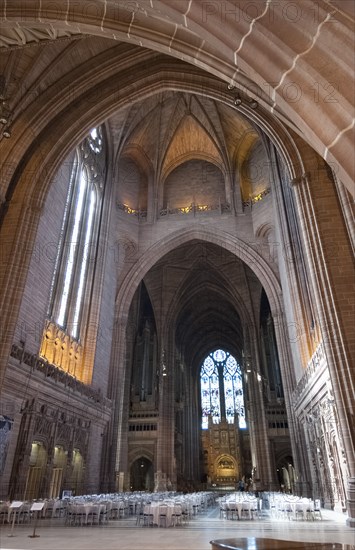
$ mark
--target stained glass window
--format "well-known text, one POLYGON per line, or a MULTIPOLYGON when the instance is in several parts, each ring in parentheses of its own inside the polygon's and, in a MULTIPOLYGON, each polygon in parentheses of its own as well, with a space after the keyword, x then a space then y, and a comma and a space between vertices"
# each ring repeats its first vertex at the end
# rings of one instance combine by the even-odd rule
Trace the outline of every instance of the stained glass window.
POLYGON ((213 424, 221 422, 221 398, 224 399, 224 407, 226 419, 228 423, 233 423, 236 413, 238 414, 239 420, 239 428, 246 428, 242 375, 241 369, 235 358, 227 352, 221 349, 218 349, 208 355, 202 364, 200 376, 201 388, 202 429, 208 429, 208 417, 212 417, 213 424))

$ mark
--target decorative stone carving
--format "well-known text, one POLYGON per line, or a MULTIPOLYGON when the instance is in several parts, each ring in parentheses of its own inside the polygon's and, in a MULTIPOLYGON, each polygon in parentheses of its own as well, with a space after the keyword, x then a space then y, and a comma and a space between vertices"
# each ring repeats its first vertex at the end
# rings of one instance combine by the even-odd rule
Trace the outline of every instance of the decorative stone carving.
POLYGON ((54 323, 48 320, 46 323, 43 335, 40 354, 43 358, 47 359, 49 363, 54 365, 62 369, 66 372, 80 380, 82 379, 82 371, 83 349, 81 345, 78 341, 71 337, 63 330, 54 323))
POLYGON ((48 443, 49 438, 52 431, 53 421, 49 418, 43 415, 38 415, 35 420, 34 427, 34 438, 39 438, 45 442, 48 443))
POLYGON ((71 437, 72 430, 70 426, 66 424, 59 424, 57 428, 56 439, 55 443, 57 443, 61 444, 67 449, 69 448, 71 437))
POLYGON ((294 393, 294 402, 300 422, 303 426, 308 444, 309 459, 312 469, 313 493, 322 498, 322 503, 343 512, 346 506, 344 481, 347 477, 347 466, 344 462, 344 448, 339 428, 335 403, 329 378, 329 372, 322 342, 314 352, 308 364, 307 368, 294 393), (316 395, 312 389, 315 379, 320 389, 316 395))
POLYGON ((202 442, 204 455, 205 459, 204 464, 204 472, 210 482, 219 486, 235 486, 238 480, 242 477, 241 468, 241 457, 239 435, 238 428, 236 428, 238 421, 236 416, 236 423, 232 424, 227 423, 223 418, 220 424, 215 424, 209 422, 208 430, 204 430, 202 436, 202 442))

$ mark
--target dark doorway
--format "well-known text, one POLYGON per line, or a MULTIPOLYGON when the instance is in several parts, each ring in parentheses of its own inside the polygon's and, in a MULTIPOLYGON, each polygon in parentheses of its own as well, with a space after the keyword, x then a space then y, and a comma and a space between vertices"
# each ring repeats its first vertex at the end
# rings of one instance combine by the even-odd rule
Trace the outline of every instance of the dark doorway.
POLYGON ((131 467, 130 478, 131 482, 130 485, 132 491, 153 491, 154 487, 154 483, 153 466, 152 462, 148 459, 144 457, 140 457, 133 463, 131 467))

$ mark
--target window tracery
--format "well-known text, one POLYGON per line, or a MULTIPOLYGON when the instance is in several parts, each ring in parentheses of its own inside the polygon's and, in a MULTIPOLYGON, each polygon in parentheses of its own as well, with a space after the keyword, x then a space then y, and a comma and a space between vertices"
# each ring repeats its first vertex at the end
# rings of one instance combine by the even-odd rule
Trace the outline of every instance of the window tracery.
POLYGON ((217 424, 221 422, 221 413, 222 407, 225 412, 225 416, 228 423, 234 423, 235 414, 238 414, 239 420, 239 428, 246 428, 242 374, 241 369, 235 358, 227 352, 221 349, 217 349, 206 357, 202 365, 200 373, 201 402, 202 416, 202 429, 207 429, 209 416, 212 418, 212 422, 217 424))

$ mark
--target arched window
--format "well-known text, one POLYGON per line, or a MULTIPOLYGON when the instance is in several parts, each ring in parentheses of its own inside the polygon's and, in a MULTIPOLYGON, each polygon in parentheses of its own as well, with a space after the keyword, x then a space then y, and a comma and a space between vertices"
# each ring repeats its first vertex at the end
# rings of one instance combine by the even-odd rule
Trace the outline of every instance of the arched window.
POLYGON ((241 369, 235 358, 227 352, 218 349, 208 355, 202 365, 200 374, 201 390, 202 429, 208 429, 208 417, 211 416, 213 423, 219 423, 223 412, 228 423, 233 423, 236 412, 239 416, 239 428, 246 428, 242 375, 241 369))
POLYGON ((66 331, 69 336, 79 340, 85 315, 84 306, 84 298, 90 291, 97 246, 99 221, 104 186, 103 161, 104 154, 101 128, 94 128, 89 135, 76 150, 76 160, 69 189, 63 222, 62 241, 59 247, 59 252, 53 282, 53 293, 51 301, 49 314, 54 323, 66 331))
POLYGON ((93 129, 77 148, 66 201, 57 256, 54 269, 47 319, 43 335, 40 354, 50 362, 81 380, 85 378, 83 363, 83 350, 85 335, 90 313, 91 296, 98 250, 99 229, 103 202, 106 166, 106 155, 102 130, 100 127, 93 129))

